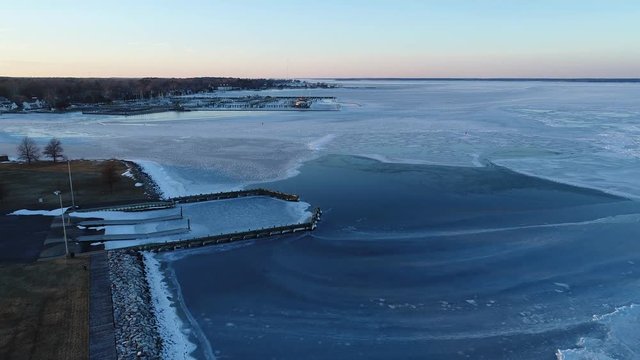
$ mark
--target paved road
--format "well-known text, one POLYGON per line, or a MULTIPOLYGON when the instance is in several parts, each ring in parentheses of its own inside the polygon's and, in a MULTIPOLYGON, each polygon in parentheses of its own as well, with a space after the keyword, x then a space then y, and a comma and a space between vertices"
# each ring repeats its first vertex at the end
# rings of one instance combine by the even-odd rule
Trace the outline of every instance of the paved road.
POLYGON ((52 217, 42 216, 20 216, 0 214, 0 262, 32 262, 37 260, 43 247, 44 242, 50 230, 50 226, 52 221, 52 217))

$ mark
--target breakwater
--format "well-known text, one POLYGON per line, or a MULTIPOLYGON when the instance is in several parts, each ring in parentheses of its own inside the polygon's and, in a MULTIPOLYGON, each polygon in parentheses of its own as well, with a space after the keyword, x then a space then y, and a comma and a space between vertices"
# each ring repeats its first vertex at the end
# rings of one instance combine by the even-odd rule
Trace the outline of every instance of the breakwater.
POLYGON ((253 189, 236 191, 194 195, 170 198, 171 199, 166 200, 175 203, 188 203, 206 201, 221 200, 255 196, 266 196, 286 201, 296 202, 299 201, 299 195, 291 194, 265 189, 259 188, 257 189, 253 189))
POLYGON ((162 357, 162 339, 160 335, 158 321, 152 305, 152 299, 142 254, 129 250, 108 251, 108 261, 113 303, 113 316, 115 327, 115 339, 117 359, 158 359, 162 357))
POLYGON ((308 222, 253 230, 248 231, 225 234, 214 235, 192 239, 172 242, 144 244, 131 247, 128 249, 140 251, 151 251, 156 252, 171 251, 180 249, 200 247, 205 246, 222 244, 239 241, 291 234, 306 231, 313 231, 317 226, 317 224, 320 220, 322 212, 319 208, 316 208, 308 222))
POLYGON ((179 197, 175 197, 164 200, 127 204, 122 204, 111 206, 107 206, 74 210, 78 212, 109 211, 123 211, 127 212, 142 211, 170 208, 174 208, 177 204, 181 204, 208 201, 223 200, 256 196, 265 196, 291 202, 297 202, 300 200, 298 195, 285 193, 266 189, 259 188, 254 189, 224 192, 199 194, 179 197))
POLYGON ((170 202, 166 201, 158 201, 154 202, 148 202, 129 204, 116 205, 92 208, 82 209, 77 209, 73 211, 81 213, 83 212, 106 211, 121 211, 126 212, 145 211, 161 209, 171 208, 175 207, 175 203, 170 202))

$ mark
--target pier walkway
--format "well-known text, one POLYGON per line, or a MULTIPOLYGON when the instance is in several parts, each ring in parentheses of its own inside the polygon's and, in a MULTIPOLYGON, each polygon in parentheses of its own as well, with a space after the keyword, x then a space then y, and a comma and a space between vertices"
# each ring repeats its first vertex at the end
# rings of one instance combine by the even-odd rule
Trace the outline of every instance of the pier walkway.
POLYGON ((120 225, 135 225, 139 224, 148 223, 168 221, 175 220, 179 220, 183 219, 182 213, 174 215, 159 217, 150 218, 134 219, 112 220, 87 220, 77 223, 78 226, 91 227, 113 226, 120 225))
POLYGON ((179 228, 177 229, 173 229, 167 230, 148 233, 120 234, 115 234, 107 235, 103 234, 99 235, 86 235, 77 237, 75 241, 84 242, 93 242, 116 241, 133 240, 146 239, 165 236, 185 233, 190 230, 187 228, 179 228))
POLYGON ((100 252, 90 256, 90 284, 89 307, 89 360, 116 360, 115 333, 111 288, 107 256, 107 252, 100 252))
POLYGON ((147 202, 113 206, 108 206, 95 208, 79 209, 73 211, 81 213, 83 212, 106 211, 122 211, 126 212, 145 211, 162 209, 171 208, 175 207, 175 203, 168 201, 157 201, 153 202, 147 202))

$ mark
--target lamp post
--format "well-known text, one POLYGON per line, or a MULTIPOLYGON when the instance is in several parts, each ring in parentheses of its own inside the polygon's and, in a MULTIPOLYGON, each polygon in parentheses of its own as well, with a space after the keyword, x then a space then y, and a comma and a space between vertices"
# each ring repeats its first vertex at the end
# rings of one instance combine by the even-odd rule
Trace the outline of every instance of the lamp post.
POLYGON ((61 216, 63 228, 63 233, 65 245, 65 255, 68 259, 69 256, 69 252, 68 243, 66 232, 66 227, 64 217, 64 210, 62 202, 61 193, 60 191, 56 191, 53 193, 59 197, 61 213, 61 216))
POLYGON ((67 160, 68 169, 69 181, 70 186, 70 190, 72 205, 72 209, 75 209, 75 201, 74 196, 72 179, 71 172, 70 164, 70 160, 67 160))

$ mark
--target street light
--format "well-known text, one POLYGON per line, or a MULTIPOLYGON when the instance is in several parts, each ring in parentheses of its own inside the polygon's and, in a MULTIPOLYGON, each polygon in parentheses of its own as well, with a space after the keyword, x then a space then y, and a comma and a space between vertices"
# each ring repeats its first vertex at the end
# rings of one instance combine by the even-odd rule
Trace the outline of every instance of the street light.
POLYGON ((65 255, 68 259, 69 255, 68 242, 66 233, 66 229, 64 215, 64 210, 62 202, 61 191, 56 191, 53 193, 59 197, 61 213, 62 224, 63 226, 63 231, 65 246, 65 255))
POLYGON ((71 171, 70 162, 71 161, 67 160, 68 170, 69 181, 71 198, 72 204, 72 209, 75 209, 75 203, 73 187, 72 180, 71 171))

